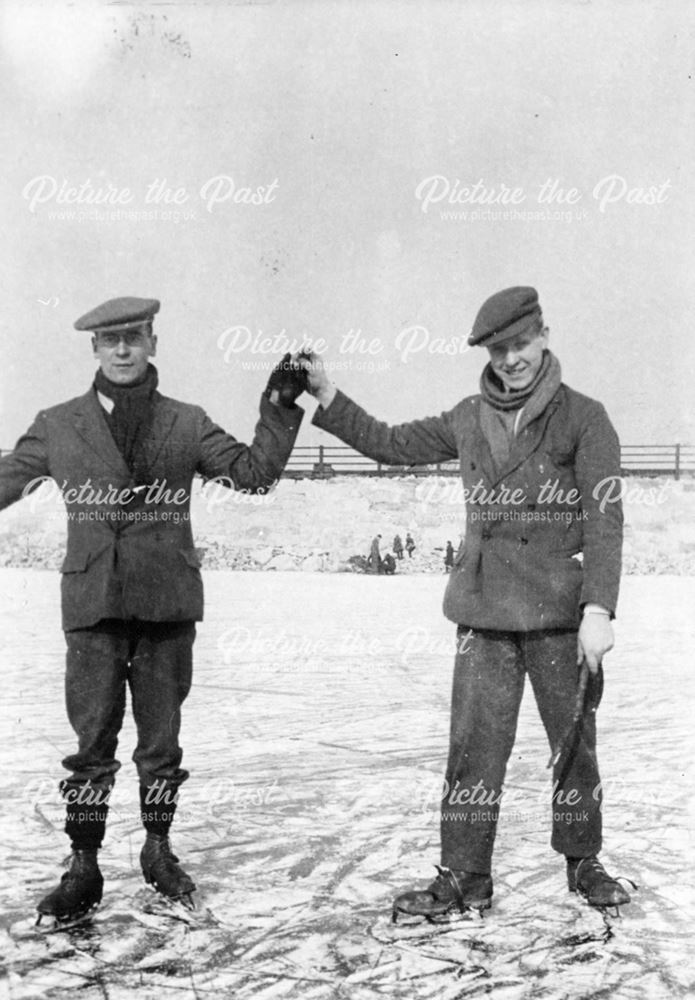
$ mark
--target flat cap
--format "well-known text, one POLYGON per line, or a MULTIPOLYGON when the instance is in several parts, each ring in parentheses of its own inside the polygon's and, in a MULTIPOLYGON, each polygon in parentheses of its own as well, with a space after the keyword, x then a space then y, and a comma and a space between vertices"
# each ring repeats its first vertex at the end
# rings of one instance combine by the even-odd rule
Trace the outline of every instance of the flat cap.
POLYGON ((132 297, 121 297, 109 300, 81 316, 74 324, 75 330, 99 331, 111 329, 122 329, 137 326, 144 322, 151 320, 160 308, 160 302, 155 299, 147 299, 132 297))
POLYGON ((523 332, 534 325, 536 321, 542 317, 537 292, 533 287, 518 286, 503 290, 493 295, 484 302, 475 319, 472 330, 468 338, 468 344, 472 346, 477 345, 487 347, 523 332))

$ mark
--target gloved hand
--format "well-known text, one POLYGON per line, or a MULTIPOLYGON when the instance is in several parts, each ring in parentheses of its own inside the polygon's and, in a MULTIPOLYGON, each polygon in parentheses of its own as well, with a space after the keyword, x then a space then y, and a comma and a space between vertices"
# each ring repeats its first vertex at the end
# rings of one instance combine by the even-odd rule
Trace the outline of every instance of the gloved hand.
POLYGON ((288 351, 272 371, 264 394, 270 401, 286 407, 293 407, 298 396, 308 388, 308 376, 306 370, 292 362, 290 353, 288 351))

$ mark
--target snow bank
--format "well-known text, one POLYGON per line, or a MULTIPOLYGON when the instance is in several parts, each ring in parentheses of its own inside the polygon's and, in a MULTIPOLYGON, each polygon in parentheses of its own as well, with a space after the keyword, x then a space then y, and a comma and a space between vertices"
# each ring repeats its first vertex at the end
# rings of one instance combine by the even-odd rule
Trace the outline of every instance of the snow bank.
MULTIPOLYGON (((271 571, 351 572, 350 556, 368 555, 372 538, 380 532, 382 555, 391 550, 394 535, 411 531, 417 546, 413 557, 398 562, 397 573, 443 573, 444 550, 449 539, 456 548, 464 532, 465 510, 458 478, 405 476, 394 478, 342 477, 326 480, 282 480, 268 497, 256 497, 195 483, 192 501, 192 518, 195 540, 207 569, 271 571)), ((645 478, 624 480, 626 517, 624 573, 695 575, 695 481, 645 478)), ((2 513, 0 520, 0 566, 59 568, 64 553, 66 522, 62 502, 33 495, 2 513)))

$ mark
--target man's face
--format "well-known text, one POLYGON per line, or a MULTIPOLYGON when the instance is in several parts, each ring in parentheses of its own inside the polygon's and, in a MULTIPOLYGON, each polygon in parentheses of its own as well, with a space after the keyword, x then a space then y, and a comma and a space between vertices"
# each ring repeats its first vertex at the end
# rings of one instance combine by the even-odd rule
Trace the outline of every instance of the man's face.
POLYGON ((136 328, 96 332, 92 339, 94 353, 106 378, 115 384, 128 385, 142 379, 146 371, 149 359, 156 354, 156 337, 145 327, 134 327, 136 328))
POLYGON ((488 348, 492 368, 508 390, 520 390, 529 386, 540 370, 543 359, 543 352, 548 343, 548 331, 546 327, 540 332, 530 331, 522 333, 493 345, 488 348))

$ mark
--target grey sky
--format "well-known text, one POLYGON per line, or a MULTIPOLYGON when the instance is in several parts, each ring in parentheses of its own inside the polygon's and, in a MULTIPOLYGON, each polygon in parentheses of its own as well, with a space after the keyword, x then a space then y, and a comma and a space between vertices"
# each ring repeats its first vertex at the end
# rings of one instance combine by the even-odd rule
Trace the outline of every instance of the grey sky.
MULTIPOLYGON (((163 393, 202 404, 229 432, 248 438, 273 354, 234 349, 258 336, 324 339, 336 382, 375 414, 393 422, 442 411, 475 389, 486 352, 465 349, 465 339, 482 299, 508 284, 535 284, 567 383, 605 402, 624 443, 695 441, 691 383, 695 361, 692 330, 694 7, 684 2, 308 2, 295 3, 183 5, 4 4, 2 12, 5 174, 3 192, 5 293, 0 304, 4 326, 0 447, 10 447, 40 408, 84 392, 94 369, 87 335, 72 331, 72 320, 107 297, 127 294, 160 297, 158 365, 163 393), (476 197, 498 198, 497 204, 451 204, 443 196, 478 183, 476 197), (538 203, 541 187, 572 189, 574 203, 538 203), (179 193, 179 205, 153 201, 157 183, 179 193), (373 355, 348 350, 350 330, 372 344, 373 355), (516 204, 499 204, 503 187, 516 192, 516 204), (90 205, 97 194, 122 204, 90 205), (468 211, 466 219, 441 214, 468 211), (262 204, 243 203, 253 193, 262 204)), ((299 444, 321 439, 306 421, 299 444)))

